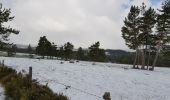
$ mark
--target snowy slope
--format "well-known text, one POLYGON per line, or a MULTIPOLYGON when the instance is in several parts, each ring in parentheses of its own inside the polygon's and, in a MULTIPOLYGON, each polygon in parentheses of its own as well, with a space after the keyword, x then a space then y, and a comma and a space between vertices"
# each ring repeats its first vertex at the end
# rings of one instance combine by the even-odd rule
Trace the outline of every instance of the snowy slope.
POLYGON ((170 100, 170 69, 166 68, 156 68, 155 71, 148 71, 132 69, 124 69, 125 66, 127 68, 131 66, 127 65, 123 65, 107 63, 96 63, 96 65, 92 65, 92 62, 81 62, 72 64, 67 62, 64 62, 64 64, 60 64, 60 61, 56 60, 40 60, 36 59, 18 58, 14 58, 0 57, 0 59, 5 59, 5 64, 11 66, 12 66, 18 71, 22 71, 20 70, 25 69, 27 72, 29 66, 33 66, 33 78, 38 80, 41 84, 45 84, 48 82, 49 87, 54 91, 57 92, 61 92, 66 95, 72 100, 103 100, 102 95, 106 92, 110 92, 112 100, 170 100), (72 86, 67 88, 66 90, 66 86, 72 86))

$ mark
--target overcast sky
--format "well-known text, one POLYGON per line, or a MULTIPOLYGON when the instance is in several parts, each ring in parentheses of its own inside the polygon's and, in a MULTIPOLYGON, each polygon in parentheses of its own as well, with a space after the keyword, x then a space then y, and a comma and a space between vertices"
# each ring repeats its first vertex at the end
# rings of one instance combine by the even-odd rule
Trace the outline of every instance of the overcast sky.
POLYGON ((19 35, 13 35, 10 37, 10 41, 19 44, 31 44, 36 45, 40 37, 45 35, 51 42, 55 42, 56 44, 61 45, 69 41, 69 42, 73 43, 76 48, 80 46, 86 48, 96 41, 100 41, 102 48, 108 49, 121 49, 128 50, 127 46, 126 46, 124 41, 121 36, 121 26, 122 28, 124 18, 126 17, 131 5, 141 5, 144 1, 148 6, 159 7, 162 1, 163 0, 1 0, 3 4, 6 8, 11 8, 12 14, 16 17, 9 25, 21 31, 19 35))

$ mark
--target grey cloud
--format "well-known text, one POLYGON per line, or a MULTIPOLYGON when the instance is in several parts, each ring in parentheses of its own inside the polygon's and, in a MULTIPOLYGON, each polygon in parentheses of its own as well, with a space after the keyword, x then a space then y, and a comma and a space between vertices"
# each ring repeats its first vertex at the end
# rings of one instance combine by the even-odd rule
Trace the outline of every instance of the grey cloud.
MULTIPOLYGON (((15 20, 10 24, 21 31, 19 35, 17 36, 12 35, 11 40, 12 42, 22 44, 28 44, 30 43, 36 45, 40 36, 46 35, 49 39, 57 44, 61 45, 68 41, 72 42, 76 47, 82 46, 86 48, 96 41, 100 41, 103 48, 120 49, 124 49, 128 50, 127 45, 126 47, 124 41, 121 37, 121 27, 123 24, 123 19, 127 14, 129 10, 130 5, 135 3, 136 4, 141 4, 142 0, 85 0, 10 0, 7 2, 6 0, 2 0, 6 7, 10 7, 12 10, 14 16, 15 14, 15 20), (126 5, 127 7, 126 9, 122 6, 126 5)), ((148 4, 150 4, 149 0, 143 0, 148 4)))

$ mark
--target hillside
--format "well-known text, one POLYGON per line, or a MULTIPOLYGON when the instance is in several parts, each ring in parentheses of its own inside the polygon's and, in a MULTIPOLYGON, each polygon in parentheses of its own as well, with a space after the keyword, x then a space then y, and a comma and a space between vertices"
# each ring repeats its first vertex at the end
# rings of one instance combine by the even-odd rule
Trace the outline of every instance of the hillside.
POLYGON ((125 51, 123 50, 116 50, 110 49, 106 49, 106 52, 111 56, 121 56, 130 55, 132 53, 130 52, 125 51))

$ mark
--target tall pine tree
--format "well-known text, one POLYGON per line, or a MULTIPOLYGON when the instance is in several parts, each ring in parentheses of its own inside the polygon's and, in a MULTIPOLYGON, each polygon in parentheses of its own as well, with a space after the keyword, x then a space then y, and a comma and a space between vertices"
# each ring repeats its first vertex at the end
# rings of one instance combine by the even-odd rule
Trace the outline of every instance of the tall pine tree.
POLYGON ((57 54, 57 47, 54 43, 54 41, 51 45, 50 55, 51 57, 49 58, 53 59, 54 55, 56 58, 57 54))
POLYGON ((139 29, 140 27, 140 32, 141 32, 139 36, 139 40, 143 43, 141 43, 142 54, 141 58, 142 56, 141 60, 142 58, 142 65, 141 69, 145 69, 145 66, 146 54, 148 50, 149 43, 148 43, 152 34, 154 26, 155 26, 156 22, 157 13, 156 12, 153 8, 149 7, 149 9, 146 9, 146 7, 144 3, 143 4, 141 8, 141 13, 142 17, 141 15, 139 22, 140 20, 139 24, 140 22, 140 26, 139 29))
POLYGON ((58 57, 60 57, 62 60, 64 57, 64 47, 63 46, 59 47, 59 50, 57 51, 58 57))
POLYGON ((140 42, 138 38, 139 36, 139 19, 140 9, 136 6, 131 6, 130 11, 128 15, 125 19, 124 22, 124 27, 123 25, 121 32, 122 30, 122 37, 123 37, 125 41, 127 46, 131 49, 132 49, 136 50, 136 54, 133 66, 134 69, 137 62, 138 54, 138 48, 140 44, 140 42))
POLYGON ((79 47, 77 52, 76 55, 77 60, 84 60, 85 56, 85 54, 82 48, 80 47, 79 47))
POLYGON ((9 37, 11 33, 16 34, 20 33, 19 32, 19 31, 12 28, 10 26, 6 27, 4 24, 9 22, 13 20, 14 18, 15 17, 11 16, 11 11, 12 10, 3 8, 1 2, 0 5, 0 39, 1 37, 0 42, 0 48, 3 48, 4 45, 7 44, 8 39, 9 41, 8 37, 9 37))
POLYGON ((153 70, 156 64, 158 57, 158 56, 163 45, 164 44, 169 43, 170 41, 170 0, 168 0, 164 2, 162 6, 162 9, 158 11, 161 13, 158 14, 157 21, 157 28, 156 26, 157 32, 157 50, 154 61, 152 66, 152 70, 153 70))
POLYGON ((44 56, 50 56, 50 53, 52 48, 51 43, 47 40, 46 36, 43 36, 42 38, 41 36, 37 47, 36 48, 36 52, 37 54, 42 56, 44 60, 44 56))
POLYGON ((100 47, 100 42, 96 42, 96 43, 92 45, 89 47, 89 51, 88 55, 90 60, 93 61, 97 61, 102 62, 106 61, 106 57, 105 50, 103 49, 98 48, 100 47))
POLYGON ((71 59, 73 54, 73 50, 74 46, 69 42, 67 42, 64 46, 64 52, 65 60, 71 59))

